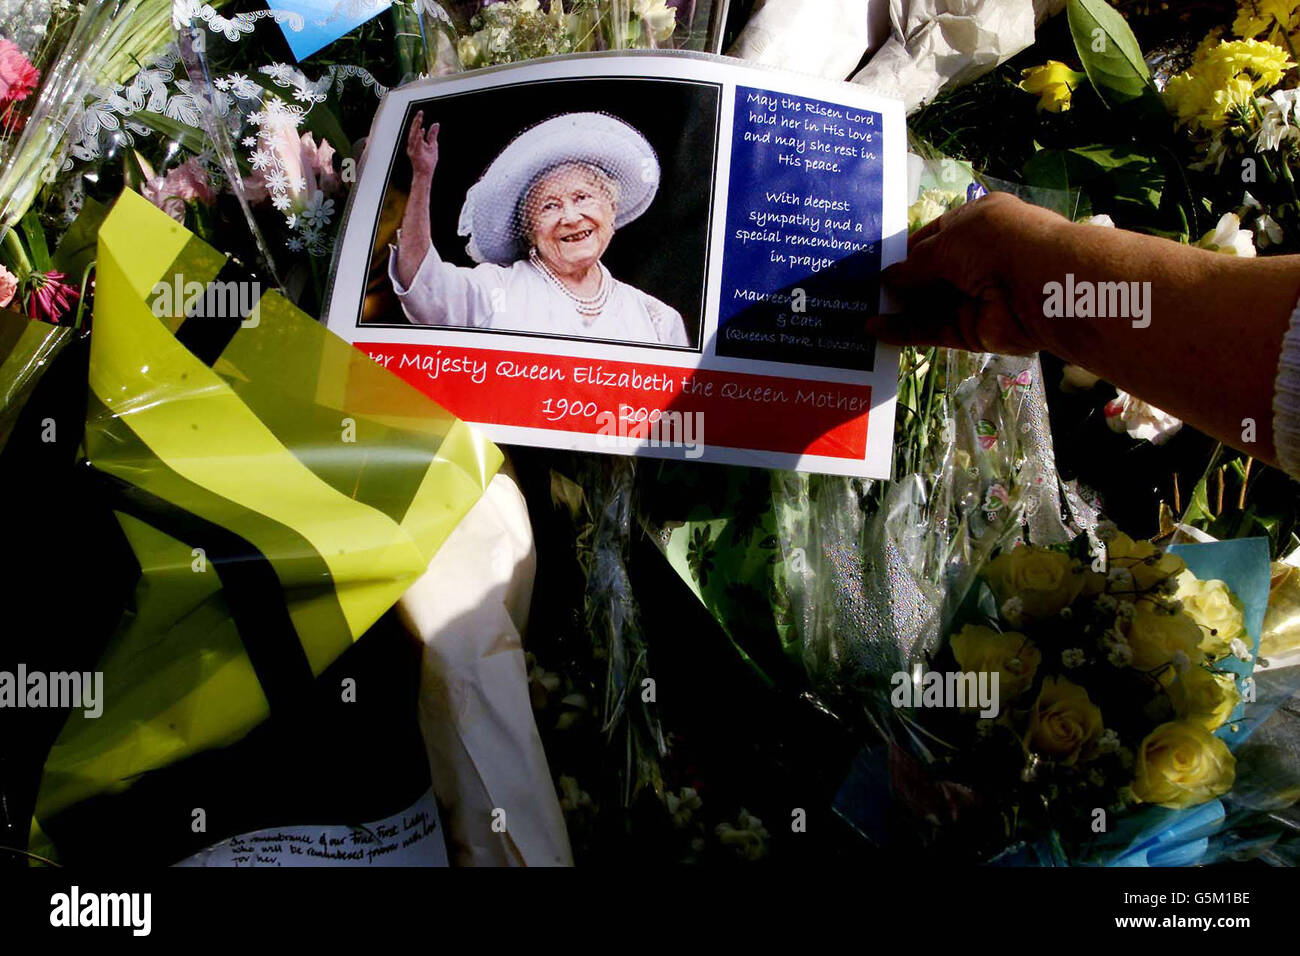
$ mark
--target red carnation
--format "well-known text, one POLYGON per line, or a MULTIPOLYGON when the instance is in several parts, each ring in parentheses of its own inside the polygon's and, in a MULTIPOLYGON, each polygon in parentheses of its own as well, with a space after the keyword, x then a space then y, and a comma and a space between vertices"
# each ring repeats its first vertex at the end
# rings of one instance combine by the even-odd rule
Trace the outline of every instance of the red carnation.
POLYGON ((25 99, 35 90, 41 74, 13 42, 0 38, 0 109, 25 99))

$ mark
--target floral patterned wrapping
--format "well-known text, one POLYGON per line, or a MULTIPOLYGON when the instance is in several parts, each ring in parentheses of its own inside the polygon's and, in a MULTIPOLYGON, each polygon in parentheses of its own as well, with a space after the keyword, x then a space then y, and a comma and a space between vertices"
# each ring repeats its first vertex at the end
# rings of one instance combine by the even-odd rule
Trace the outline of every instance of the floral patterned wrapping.
POLYGON ((388 88, 417 73, 436 70, 437 50, 449 51, 451 42, 438 44, 448 26, 418 5, 399 2, 357 27, 345 37, 297 63, 285 39, 308 26, 299 13, 262 9, 239 1, 219 7, 183 2, 176 7, 175 22, 184 66, 196 96, 197 117, 212 145, 212 162, 247 219, 256 253, 284 289, 304 304, 317 305, 323 301, 331 256, 350 185, 355 181, 366 134, 378 103, 388 88), (382 66, 382 75, 340 59, 341 55, 382 66), (399 34, 412 41, 404 47, 396 42, 399 34))

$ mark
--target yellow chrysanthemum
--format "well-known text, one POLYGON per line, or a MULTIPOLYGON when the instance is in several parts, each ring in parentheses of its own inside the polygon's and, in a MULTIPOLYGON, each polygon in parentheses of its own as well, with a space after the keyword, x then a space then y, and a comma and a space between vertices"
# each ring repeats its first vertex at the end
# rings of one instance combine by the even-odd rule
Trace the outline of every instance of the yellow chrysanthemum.
POLYGON ((1256 78, 1256 89, 1267 89, 1278 84, 1288 70, 1295 66, 1284 48, 1273 43, 1251 39, 1221 42, 1207 52, 1205 59, 1212 69, 1218 69, 1217 64, 1222 61, 1222 71, 1229 74, 1247 73, 1256 78))
POLYGON ((1216 27, 1208 32, 1194 51, 1193 50, 1192 61, 1194 63, 1201 61, 1209 51, 1223 39, 1223 27, 1216 27))
POLYGON ((1256 37, 1267 32, 1267 39, 1275 40, 1283 34, 1293 34, 1300 26, 1300 0, 1241 0, 1232 28, 1234 35, 1244 38, 1256 37))
POLYGON ((1287 71, 1295 66, 1284 49, 1272 43, 1251 39, 1202 44, 1189 70, 1170 79, 1164 91, 1165 100, 1177 116, 1179 124, 1209 130, 1221 129, 1230 118, 1243 112, 1255 94, 1268 90, 1281 82, 1287 71))

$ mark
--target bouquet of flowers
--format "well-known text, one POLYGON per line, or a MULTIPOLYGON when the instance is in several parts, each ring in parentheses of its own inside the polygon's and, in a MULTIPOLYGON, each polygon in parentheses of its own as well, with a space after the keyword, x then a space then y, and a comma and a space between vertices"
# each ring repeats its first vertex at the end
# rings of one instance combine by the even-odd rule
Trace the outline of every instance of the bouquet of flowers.
MULTIPOLYGON (((1238 716, 1241 699, 1255 699, 1242 665, 1251 662, 1241 603, 1222 580, 1197 580, 1179 556, 1131 539, 1111 527, 1100 530, 1103 547, 1090 558, 1084 538, 1064 550, 1023 545, 1004 551, 984 568, 975 613, 952 634, 941 658, 954 664, 958 680, 981 680, 978 702, 968 691, 965 709, 929 729, 945 741, 938 762, 948 777, 970 784, 977 793, 998 793, 1006 836, 1015 841, 1035 829, 1071 835, 1077 844, 1085 834, 1106 832, 1107 815, 1143 803, 1184 810, 1228 793, 1234 782, 1234 759, 1225 740, 1214 734, 1238 716)), ((942 668, 926 673, 908 702, 926 708, 945 704, 942 668)), ((900 678, 893 703, 902 704, 909 686, 900 678)))
MULTIPOLYGON (((1251 834, 1252 809, 1272 800, 1279 787, 1271 760, 1247 760, 1242 782, 1235 753, 1276 707, 1274 694, 1257 691, 1254 669, 1267 586, 1267 550, 1260 539, 1163 549, 1131 539, 1104 521, 1096 534, 1056 548, 1017 543, 986 564, 939 650, 892 676, 885 735, 889 744, 863 752, 837 798, 837 811, 870 839, 959 858, 1021 864, 1186 865, 1245 850, 1252 839, 1275 840, 1278 832, 1251 834), (1244 589, 1244 599, 1217 572, 1244 589)), ((1286 673, 1269 677, 1291 687, 1296 677, 1286 673)))
POLYGON ((672 3, 667 0, 570 0, 567 10, 561 0, 552 0, 543 8, 541 0, 507 0, 485 6, 469 20, 470 31, 459 39, 456 49, 462 66, 467 69, 553 55, 609 49, 672 47, 674 37, 683 27, 689 32, 692 10, 690 4, 672 3))

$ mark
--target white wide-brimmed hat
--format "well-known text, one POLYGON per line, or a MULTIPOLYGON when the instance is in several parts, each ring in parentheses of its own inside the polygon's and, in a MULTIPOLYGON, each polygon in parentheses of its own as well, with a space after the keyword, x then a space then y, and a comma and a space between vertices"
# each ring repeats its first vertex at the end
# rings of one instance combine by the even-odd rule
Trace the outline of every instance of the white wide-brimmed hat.
POLYGON ((567 113, 546 120, 522 132, 502 150, 477 182, 468 190, 459 220, 458 234, 469 238, 467 250, 474 261, 507 264, 521 258, 523 253, 519 209, 529 189, 548 170, 568 162, 584 162, 597 166, 619 184, 619 195, 614 224, 618 229, 640 216, 652 201, 659 185, 660 169, 655 152, 643 135, 624 121, 600 112, 567 113))

